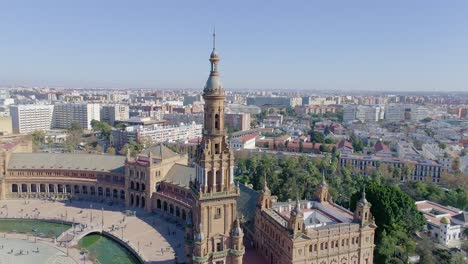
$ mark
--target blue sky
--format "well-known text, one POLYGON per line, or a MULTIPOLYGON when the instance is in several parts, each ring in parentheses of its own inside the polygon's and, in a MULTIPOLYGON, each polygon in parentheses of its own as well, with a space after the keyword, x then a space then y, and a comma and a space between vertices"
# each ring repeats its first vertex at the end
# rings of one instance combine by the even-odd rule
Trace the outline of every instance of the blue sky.
POLYGON ((468 1, 412 0, 377 1, 373 0, 313 1, 175 1, 59 0, 23 1, 0 0, 0 85, 44 85, 74 87, 143 88, 202 88, 209 72, 208 56, 211 50, 211 31, 215 24, 217 31, 217 49, 221 57, 220 69, 226 89, 301 89, 342 90, 451 90, 468 91, 468 1))

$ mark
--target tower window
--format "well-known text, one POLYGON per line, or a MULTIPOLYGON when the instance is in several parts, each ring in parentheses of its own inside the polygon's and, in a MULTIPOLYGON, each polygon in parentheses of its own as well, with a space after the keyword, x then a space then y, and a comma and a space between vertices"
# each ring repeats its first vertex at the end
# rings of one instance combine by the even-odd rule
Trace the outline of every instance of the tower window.
POLYGON ((216 219, 221 218, 221 208, 216 208, 215 217, 216 219))
POLYGON ((215 144, 215 154, 219 154, 220 150, 219 151, 220 145, 219 144, 215 144))
POLYGON ((216 245, 216 251, 222 251, 223 250, 222 247, 222 242, 217 242, 216 245))
POLYGON ((215 117, 215 129, 219 130, 219 114, 216 114, 215 117))

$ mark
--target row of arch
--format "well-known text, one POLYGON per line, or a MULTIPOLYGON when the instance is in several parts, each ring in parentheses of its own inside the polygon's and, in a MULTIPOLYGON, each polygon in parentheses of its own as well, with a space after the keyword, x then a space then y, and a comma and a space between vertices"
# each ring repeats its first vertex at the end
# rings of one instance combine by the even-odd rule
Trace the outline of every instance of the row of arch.
POLYGON ((187 211, 183 208, 166 201, 165 200, 157 199, 156 202, 156 209, 162 211, 178 218, 184 221, 186 220, 188 216, 187 211))
POLYGON ((130 189, 132 190, 141 191, 145 191, 146 189, 146 187, 144 183, 141 183, 141 184, 138 182, 131 181, 130 184, 130 189))
POLYGON ((125 200, 125 191, 114 188, 113 189, 106 187, 108 188, 83 185, 57 184, 34 184, 36 183, 28 184, 24 183, 20 184, 11 184, 11 193, 37 193, 60 194, 68 194, 83 195, 100 196, 108 198, 116 199, 125 200))
POLYGON ((130 195, 130 205, 133 206, 143 208, 145 208, 146 204, 146 200, 144 196, 141 196, 137 194, 135 196, 132 192, 130 195))

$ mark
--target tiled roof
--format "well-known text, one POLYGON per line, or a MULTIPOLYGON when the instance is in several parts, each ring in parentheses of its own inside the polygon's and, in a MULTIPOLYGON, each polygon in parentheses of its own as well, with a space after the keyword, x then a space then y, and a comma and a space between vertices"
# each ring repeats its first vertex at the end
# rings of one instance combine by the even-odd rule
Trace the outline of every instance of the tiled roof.
POLYGON ((240 183, 239 189, 240 187, 240 195, 237 199, 237 209, 238 213, 244 216, 244 220, 248 223, 249 223, 253 224, 253 220, 255 212, 256 203, 258 198, 259 193, 256 191, 248 187, 241 184, 240 183))
POLYGON ((149 151, 151 151, 151 153, 154 158, 161 159, 161 153, 162 155, 162 159, 170 158, 179 155, 162 144, 157 144, 159 145, 150 146, 152 147, 146 149, 141 152, 141 154, 147 156, 149 151))
POLYGON ((351 143, 348 141, 344 140, 340 142, 339 141, 337 148, 340 149, 344 147, 349 149, 353 149, 353 147, 351 143))
POLYGON ((380 141, 379 141, 375 144, 374 148, 376 152, 381 152, 379 151, 387 152, 391 152, 390 148, 382 142, 380 141))
POLYGON ((174 164, 169 170, 165 178, 165 181, 171 182, 188 188, 189 186, 189 182, 195 178, 195 169, 196 168, 185 165, 178 164, 174 164))
POLYGON ((458 220, 464 223, 468 223, 468 212, 463 212, 459 214, 452 217, 453 218, 458 220))
POLYGON ((8 164, 8 169, 55 169, 87 171, 98 171, 107 172, 124 173, 124 169, 125 157, 121 156, 105 155, 79 154, 67 154, 45 153, 13 153, 8 164))

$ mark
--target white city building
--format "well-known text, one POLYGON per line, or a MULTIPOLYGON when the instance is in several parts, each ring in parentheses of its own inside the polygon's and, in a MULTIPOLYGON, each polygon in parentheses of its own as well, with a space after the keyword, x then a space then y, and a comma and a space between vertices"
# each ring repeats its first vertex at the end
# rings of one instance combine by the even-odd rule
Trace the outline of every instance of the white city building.
POLYGON ((57 128, 68 129, 74 121, 75 122, 79 123, 83 129, 91 129, 91 123, 92 119, 100 121, 100 104, 84 103, 61 103, 55 105, 54 110, 54 127, 57 128))
POLYGON ((128 105, 118 104, 114 104, 112 105, 104 105, 102 106, 100 115, 101 121, 104 121, 111 125, 114 125, 115 121, 129 120, 129 107, 128 105))
POLYGON ((174 142, 187 141, 190 139, 197 138, 202 136, 202 131, 203 125, 194 123, 188 124, 182 124, 174 126, 155 124, 147 126, 131 126, 126 128, 125 131, 129 134, 135 134, 137 141, 141 142, 142 141, 148 140, 152 143, 169 142, 174 142))
POLYGON ((384 112, 384 107, 379 105, 346 105, 344 108, 343 122, 349 122, 354 120, 358 120, 364 123, 373 123, 377 122, 383 118, 384 112))
POLYGON ((52 127, 54 105, 14 105, 10 107, 10 113, 12 121, 13 132, 21 134, 30 133, 37 131, 41 131, 50 130, 52 127))
POLYGON ((405 118, 404 112, 405 113, 404 109, 405 108, 400 105, 396 104, 391 104, 386 107, 385 116, 385 120, 391 122, 396 122, 403 121, 405 118))
POLYGON ((417 209, 423 214, 427 222, 427 231, 431 238, 438 243, 442 244, 449 247, 460 247, 464 237, 464 231, 467 226, 468 214, 457 208, 443 206, 434 202, 425 200, 416 202, 417 209))
POLYGON ((446 171, 451 171, 453 160, 452 156, 438 146, 438 144, 423 144, 422 147, 422 154, 424 158, 438 161, 438 163, 442 165, 442 169, 446 171))
POLYGON ((411 105, 411 120, 414 121, 418 121, 422 120, 427 117, 428 117, 428 110, 426 107, 417 105, 413 105, 412 107, 411 105))

